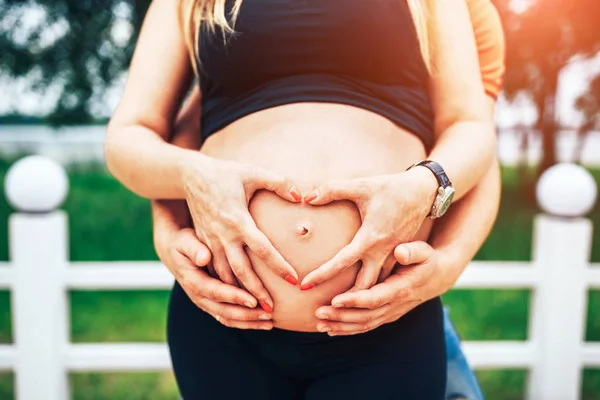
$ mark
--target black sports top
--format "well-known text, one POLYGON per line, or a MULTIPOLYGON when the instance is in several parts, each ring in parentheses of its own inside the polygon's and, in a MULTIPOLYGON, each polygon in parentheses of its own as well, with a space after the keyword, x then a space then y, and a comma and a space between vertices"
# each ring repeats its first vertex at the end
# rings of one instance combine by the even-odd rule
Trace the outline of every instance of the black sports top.
MULTIPOLYGON (((202 134, 204 138, 242 117, 262 109, 295 102, 323 102, 348 104, 375 112, 418 136, 429 150, 433 142, 433 114, 428 92, 428 74, 421 52, 412 16, 405 0, 243 0, 235 27, 236 34, 225 43, 222 32, 211 33, 205 28, 200 32, 199 47, 200 67, 200 84, 202 95, 202 134)), ((227 10, 231 10, 234 1, 227 0, 227 10)))

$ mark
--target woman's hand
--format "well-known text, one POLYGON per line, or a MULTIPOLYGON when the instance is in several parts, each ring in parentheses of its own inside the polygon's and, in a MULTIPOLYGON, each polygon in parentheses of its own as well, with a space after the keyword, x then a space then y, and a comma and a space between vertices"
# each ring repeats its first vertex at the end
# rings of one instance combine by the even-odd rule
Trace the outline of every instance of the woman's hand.
POLYGON ((355 289, 367 289, 374 285, 382 272, 385 277, 393 267, 394 261, 391 253, 398 244, 411 241, 430 212, 439 185, 431 172, 423 167, 415 167, 405 172, 344 181, 334 181, 319 187, 305 197, 305 201, 312 205, 322 205, 337 200, 350 200, 356 204, 362 217, 362 225, 350 243, 339 251, 333 258, 303 278, 301 289, 306 290, 333 277, 357 262, 362 260, 362 267, 356 280, 355 289))
POLYGON ((400 265, 388 278, 370 289, 344 293, 335 297, 332 301, 332 306, 319 307, 315 315, 323 321, 318 324, 317 329, 332 336, 339 335, 352 335, 366 332, 388 323, 394 322, 414 308, 426 301, 441 295, 451 288, 458 277, 450 276, 452 269, 445 266, 442 252, 434 249, 428 244, 424 242, 413 242, 400 245, 394 251, 395 258, 400 265))
POLYGON ((272 329, 271 315, 257 307, 257 300, 245 290, 229 285, 209 276, 205 268, 211 259, 210 251, 204 244, 199 241, 193 229, 186 228, 161 239, 156 245, 161 259, 174 276, 193 303, 224 325, 240 329, 260 329, 267 330, 272 329))
POLYGON ((296 286, 298 280, 297 273, 275 248, 266 236, 259 230, 249 212, 248 205, 251 198, 259 190, 268 190, 291 202, 298 202, 302 200, 302 194, 282 175, 253 165, 204 157, 187 164, 184 169, 184 184, 186 199, 198 238, 212 251, 214 269, 222 281, 231 285, 237 285, 236 278, 250 293, 256 297, 265 311, 272 312, 273 301, 254 271, 244 248, 245 245, 281 277, 296 286))

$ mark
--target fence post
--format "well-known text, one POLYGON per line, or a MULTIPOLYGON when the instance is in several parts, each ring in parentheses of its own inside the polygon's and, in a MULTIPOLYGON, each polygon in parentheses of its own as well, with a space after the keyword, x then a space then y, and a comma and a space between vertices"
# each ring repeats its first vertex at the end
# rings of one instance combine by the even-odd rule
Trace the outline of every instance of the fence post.
POLYGON ((580 398, 581 376, 581 357, 587 313, 587 288, 586 275, 591 250, 592 222, 582 217, 594 206, 597 194, 596 184, 590 173, 582 167, 572 164, 558 164, 545 172, 538 183, 537 190, 538 203, 545 213, 537 216, 534 222, 534 239, 533 260, 539 272, 538 284, 532 296, 529 338, 535 346, 534 364, 529 376, 528 400, 575 400, 580 398))
POLYGON ((67 262, 67 219, 64 213, 56 209, 63 201, 68 190, 68 181, 64 169, 52 160, 39 156, 29 156, 15 163, 6 175, 5 190, 9 202, 18 212, 10 216, 9 225, 9 242, 11 263, 14 271, 14 282, 12 294, 13 333, 17 355, 15 369, 15 380, 16 398, 20 400, 38 399, 55 400, 65 400, 69 397, 67 373, 65 369, 64 356, 68 340, 68 305, 63 280, 63 272, 67 262))

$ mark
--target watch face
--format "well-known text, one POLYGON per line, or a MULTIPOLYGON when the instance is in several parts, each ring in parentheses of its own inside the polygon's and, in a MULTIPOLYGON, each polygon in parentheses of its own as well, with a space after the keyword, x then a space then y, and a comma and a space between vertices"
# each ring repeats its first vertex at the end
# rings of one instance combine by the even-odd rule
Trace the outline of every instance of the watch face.
POLYGON ((450 206, 454 197, 455 192, 453 188, 450 186, 443 189, 443 193, 440 193, 436 202, 436 213, 435 217, 438 218, 444 215, 450 206))

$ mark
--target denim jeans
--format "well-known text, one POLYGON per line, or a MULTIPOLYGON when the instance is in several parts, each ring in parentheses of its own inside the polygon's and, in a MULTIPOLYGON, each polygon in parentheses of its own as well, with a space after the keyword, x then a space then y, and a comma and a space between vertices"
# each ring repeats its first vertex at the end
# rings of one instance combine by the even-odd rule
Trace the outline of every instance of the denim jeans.
POLYGON ((448 364, 446 396, 446 400, 456 399, 479 400, 483 400, 484 398, 475 375, 468 363, 460 346, 460 339, 451 321, 448 308, 444 307, 444 325, 448 364))

